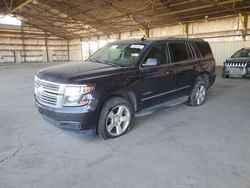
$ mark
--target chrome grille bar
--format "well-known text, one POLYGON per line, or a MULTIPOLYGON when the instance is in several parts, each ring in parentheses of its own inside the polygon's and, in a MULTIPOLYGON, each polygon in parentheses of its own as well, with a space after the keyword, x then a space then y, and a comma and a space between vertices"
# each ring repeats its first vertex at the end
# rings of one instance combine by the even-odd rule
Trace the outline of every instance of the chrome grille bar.
POLYGON ((246 67, 247 65, 247 63, 243 62, 226 62, 226 66, 233 67, 246 67))
POLYGON ((63 96, 62 94, 64 93, 65 85, 51 82, 44 80, 42 80, 36 77, 35 80, 35 96, 39 103, 40 103, 46 106, 56 108, 60 108, 62 105, 63 96))

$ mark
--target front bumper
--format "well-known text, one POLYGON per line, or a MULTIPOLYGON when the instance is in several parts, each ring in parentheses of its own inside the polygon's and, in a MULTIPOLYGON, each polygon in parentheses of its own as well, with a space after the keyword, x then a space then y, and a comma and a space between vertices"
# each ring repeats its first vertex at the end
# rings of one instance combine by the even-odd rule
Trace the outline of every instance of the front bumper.
POLYGON ((223 71, 225 76, 234 77, 239 77, 250 76, 250 68, 249 66, 243 67, 226 66, 224 64, 223 71))
POLYGON ((47 121, 51 124, 56 126, 60 128, 75 131, 80 131, 92 129, 95 129, 97 124, 98 116, 97 112, 92 110, 89 105, 82 106, 78 107, 64 107, 57 109, 45 106, 41 104, 35 99, 35 104, 38 109, 40 113, 44 118, 47 121))

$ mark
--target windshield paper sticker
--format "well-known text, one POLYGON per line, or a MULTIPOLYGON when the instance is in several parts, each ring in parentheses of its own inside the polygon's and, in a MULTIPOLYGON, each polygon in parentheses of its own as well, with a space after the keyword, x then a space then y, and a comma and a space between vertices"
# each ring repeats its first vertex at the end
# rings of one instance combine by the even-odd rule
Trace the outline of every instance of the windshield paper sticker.
POLYGON ((130 48, 143 49, 144 47, 144 45, 131 45, 130 48))

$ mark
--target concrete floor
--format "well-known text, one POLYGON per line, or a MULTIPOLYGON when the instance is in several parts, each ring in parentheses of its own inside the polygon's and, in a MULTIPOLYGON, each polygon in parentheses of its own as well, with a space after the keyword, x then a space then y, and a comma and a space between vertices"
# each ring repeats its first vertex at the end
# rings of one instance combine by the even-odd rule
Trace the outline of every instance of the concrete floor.
POLYGON ((209 188, 250 188, 250 79, 223 79, 219 76, 214 86, 209 90, 207 103, 200 107, 189 107, 181 105, 157 113, 146 117, 136 119, 134 129, 128 134, 119 138, 105 141, 90 135, 83 135, 61 130, 46 123, 40 116, 33 106, 33 76, 36 71, 49 65, 44 64, 0 65, 0 83, 1 87, 0 98, 0 188, 34 187, 38 188, 51 187, 56 188, 85 187, 144 188, 186 188, 190 187, 209 188))

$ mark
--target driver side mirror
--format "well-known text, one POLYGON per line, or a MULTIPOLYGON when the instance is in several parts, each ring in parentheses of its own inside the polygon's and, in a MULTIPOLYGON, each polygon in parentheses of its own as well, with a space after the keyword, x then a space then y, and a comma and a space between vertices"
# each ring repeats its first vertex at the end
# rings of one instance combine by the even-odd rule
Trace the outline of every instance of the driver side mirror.
POLYGON ((156 66, 158 65, 158 60, 155 58, 149 58, 146 60, 147 61, 142 64, 143 67, 156 66))

